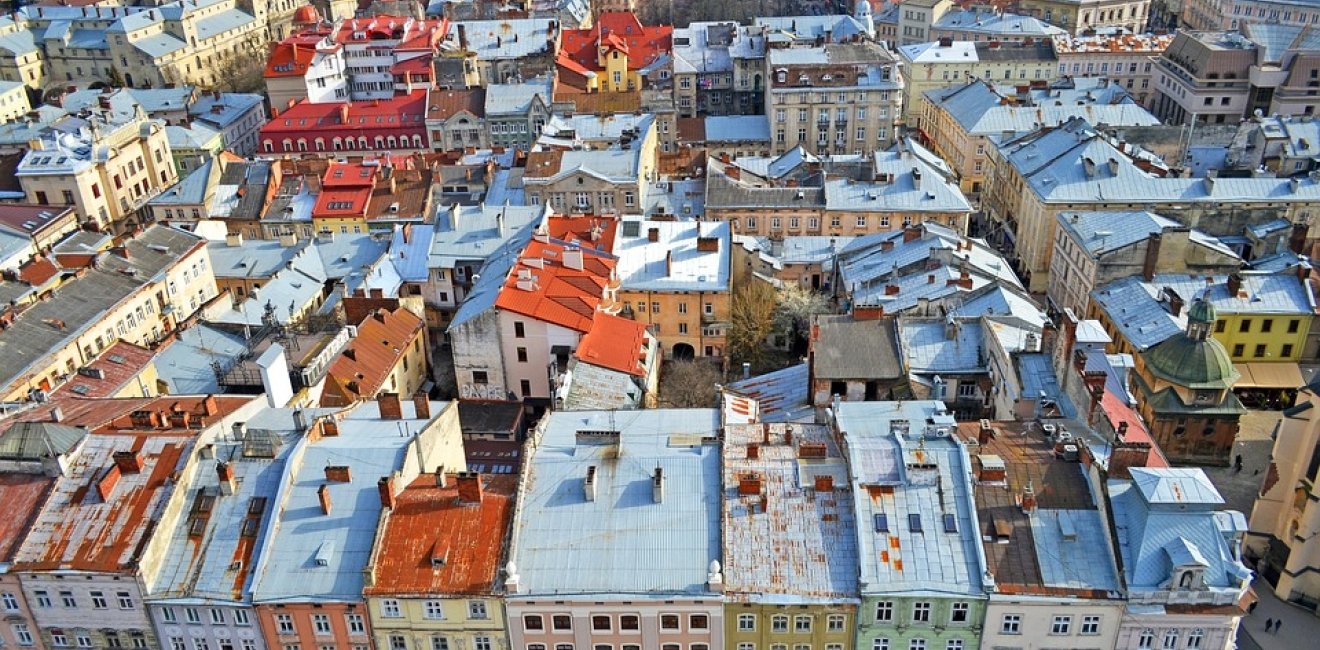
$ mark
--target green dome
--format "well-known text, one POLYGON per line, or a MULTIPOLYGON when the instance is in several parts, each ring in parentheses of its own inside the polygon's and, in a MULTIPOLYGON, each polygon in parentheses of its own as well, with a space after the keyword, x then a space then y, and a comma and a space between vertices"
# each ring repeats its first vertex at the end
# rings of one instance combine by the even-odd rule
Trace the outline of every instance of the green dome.
POLYGON ((1197 298, 1193 302, 1187 314, 1188 320, 1192 322, 1209 323, 1214 323, 1217 319, 1217 312, 1211 303, 1203 298, 1197 298))
MULTIPOLYGON (((1224 346, 1213 338, 1198 340, 1183 333, 1179 333, 1148 350, 1144 355, 1147 367, 1153 375, 1176 385, 1194 389, 1229 389, 1239 376, 1224 346)), ((1213 316, 1213 308, 1208 308, 1209 313, 1213 316)))

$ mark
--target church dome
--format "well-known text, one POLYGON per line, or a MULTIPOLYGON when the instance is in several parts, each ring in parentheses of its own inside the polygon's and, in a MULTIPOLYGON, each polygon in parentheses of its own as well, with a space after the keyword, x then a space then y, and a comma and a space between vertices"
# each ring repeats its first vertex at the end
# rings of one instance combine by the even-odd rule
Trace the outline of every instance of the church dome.
POLYGON ((1200 340, 1183 333, 1179 333, 1148 350, 1144 355, 1147 367, 1154 376, 1179 386, 1194 389, 1211 389, 1220 390, 1230 388, 1239 376, 1225 347, 1211 336, 1200 340))
POLYGON ((309 4, 300 7, 295 11, 292 22, 296 24, 315 24, 320 22, 320 17, 316 8, 309 4))

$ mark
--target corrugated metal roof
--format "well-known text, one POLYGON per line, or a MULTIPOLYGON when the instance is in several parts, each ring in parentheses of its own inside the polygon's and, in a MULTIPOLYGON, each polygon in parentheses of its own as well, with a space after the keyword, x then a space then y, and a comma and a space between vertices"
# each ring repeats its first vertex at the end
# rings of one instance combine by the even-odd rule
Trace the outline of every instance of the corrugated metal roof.
POLYGON ((637 291, 727 291, 730 287, 730 229, 727 222, 664 221, 640 220, 636 236, 618 236, 613 251, 618 257, 617 271, 624 290, 637 291), (716 250, 699 251, 700 239, 715 239, 716 250), (658 239, 654 242, 650 241, 648 234, 651 229, 658 229, 658 239))
POLYGON ((719 497, 720 491, 719 447, 714 442, 720 425, 718 409, 667 409, 618 412, 554 412, 549 415, 529 459, 515 526, 513 556, 521 581, 521 592, 530 596, 564 594, 622 594, 659 598, 677 595, 708 595, 707 572, 712 561, 720 559, 719 497), (657 466, 663 469, 664 491, 662 503, 654 503, 652 481, 657 466), (589 467, 594 467, 595 501, 586 500, 583 483, 589 467), (600 440, 611 436, 589 434, 579 441, 579 432, 618 432, 616 445, 600 440))

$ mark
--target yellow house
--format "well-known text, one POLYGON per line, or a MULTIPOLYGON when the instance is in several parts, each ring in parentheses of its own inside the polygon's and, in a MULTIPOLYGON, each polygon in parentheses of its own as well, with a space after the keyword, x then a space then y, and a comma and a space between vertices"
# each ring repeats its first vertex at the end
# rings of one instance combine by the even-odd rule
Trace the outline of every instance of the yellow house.
POLYGON ((439 472, 421 474, 408 486, 398 486, 387 480, 381 482, 382 515, 365 576, 364 593, 377 648, 410 649, 458 648, 496 650, 509 648, 505 630, 502 575, 516 490, 516 475, 495 476, 463 471, 449 475, 443 467, 439 472))
POLYGON ((645 73, 671 52, 673 27, 669 26, 644 26, 632 12, 606 11, 601 13, 591 29, 563 30, 558 64, 560 82, 581 92, 635 92, 643 87, 645 73))

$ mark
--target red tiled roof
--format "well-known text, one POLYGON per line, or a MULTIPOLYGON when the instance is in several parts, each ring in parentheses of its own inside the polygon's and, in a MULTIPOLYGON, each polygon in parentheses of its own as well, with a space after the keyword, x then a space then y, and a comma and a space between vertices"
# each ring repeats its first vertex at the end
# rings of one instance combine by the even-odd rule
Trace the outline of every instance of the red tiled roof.
POLYGON ((565 267, 562 262, 562 256, 567 246, 534 238, 528 245, 511 271, 496 301, 497 307, 584 333, 589 331, 606 287, 612 280, 616 261, 588 249, 583 250, 582 270, 565 267))
POLYGON ((628 54, 628 69, 636 70, 647 66, 672 50, 672 27, 663 25, 657 26, 643 26, 632 12, 602 12, 594 25, 589 29, 563 30, 561 44, 561 60, 565 56, 587 70, 599 71, 597 45, 602 40, 613 47, 628 54))
POLYGON ((321 406, 346 406, 362 398, 374 398, 399 361, 421 335, 424 321, 403 307, 391 311, 377 310, 358 325, 357 337, 335 360, 330 367, 321 402, 321 406))
POLYGON ((45 494, 53 483, 53 479, 42 475, 11 473, 0 474, 0 502, 5 504, 5 516, 0 518, 0 562, 8 562, 27 531, 44 500, 45 494))
POLYGON ((371 188, 354 188, 350 189, 323 189, 317 198, 312 210, 312 218, 332 218, 352 216, 364 216, 371 194, 371 188))
POLYGON ((28 236, 35 235, 51 224, 60 221, 62 217, 74 211, 72 206, 55 206, 35 204, 0 204, 0 227, 4 227, 14 232, 28 236))
POLYGON ((317 46, 330 32, 319 29, 313 29, 290 35, 283 40, 272 45, 263 76, 267 78, 292 77, 302 77, 307 71, 308 67, 315 58, 317 46))
POLYGON ((423 77, 430 78, 432 70, 432 60, 430 56, 420 56, 403 60, 396 63, 392 66, 390 72, 393 74, 399 74, 410 73, 417 77, 423 77))
POLYGON ((404 50, 435 49, 449 30, 448 19, 428 20, 418 20, 405 16, 378 15, 369 17, 349 19, 338 24, 334 39, 340 43, 370 43, 376 41, 397 41, 397 44, 387 44, 392 51, 404 50))
MULTIPOLYGON (((154 351, 121 340, 114 343, 82 370, 52 392, 51 397, 57 399, 64 396, 90 398, 109 397, 136 378, 155 356, 154 351)), ((154 392, 155 386, 148 386, 147 389, 154 392)))
POLYGON ((454 476, 448 477, 448 487, 437 487, 434 474, 423 474, 399 494, 382 527, 373 585, 364 589, 364 595, 493 594, 503 559, 504 542, 512 519, 516 479, 513 475, 478 475, 483 485, 480 503, 461 503, 454 476), (432 558, 440 559, 444 565, 437 567, 432 558))
POLYGON ((1108 420, 1113 430, 1118 430, 1119 423, 1126 422, 1128 426, 1123 439, 1128 442, 1149 443, 1151 447, 1145 466, 1157 468, 1170 467, 1162 451, 1147 430, 1138 414, 1111 391, 1106 390, 1101 400, 1101 409, 1108 420))
POLYGON ((642 362, 646 353, 646 325, 640 322, 606 313, 600 313, 595 316, 592 327, 580 340, 575 355, 583 362, 640 377, 646 373, 642 362))
POLYGON ((477 117, 484 117, 484 108, 486 92, 484 88, 436 91, 430 95, 430 107, 428 111, 428 119, 447 119, 461 112, 465 111, 477 117))
POLYGON ((406 140, 394 149, 416 149, 411 142, 412 135, 419 135, 426 147, 425 116, 428 90, 422 89, 387 99, 334 103, 310 103, 305 100, 282 112, 262 126, 259 137, 265 150, 265 143, 271 143, 272 152, 283 153, 282 142, 286 139, 296 142, 301 139, 307 142, 309 151, 315 151, 312 145, 317 137, 325 141, 325 151, 331 151, 334 137, 367 137, 367 151, 377 151, 386 147, 376 147, 374 137, 402 136, 406 140))
POLYGON ((551 215, 546 224, 548 234, 553 238, 577 244, 586 248, 594 248, 608 253, 613 251, 613 246, 618 227, 619 221, 616 217, 587 215, 551 215), (593 241, 593 231, 597 232, 597 238, 593 241))
POLYGON ((19 279, 35 287, 41 286, 60 273, 60 268, 47 257, 42 256, 33 259, 23 265, 18 272, 19 279))

